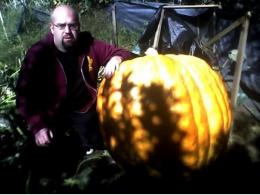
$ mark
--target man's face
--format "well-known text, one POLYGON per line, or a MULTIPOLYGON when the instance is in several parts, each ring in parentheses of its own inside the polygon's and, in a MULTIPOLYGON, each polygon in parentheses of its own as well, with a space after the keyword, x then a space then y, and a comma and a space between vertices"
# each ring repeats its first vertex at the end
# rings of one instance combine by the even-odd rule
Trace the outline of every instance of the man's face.
POLYGON ((50 28, 52 33, 54 37, 54 42, 56 46, 60 51, 65 52, 69 50, 70 48, 74 46, 78 38, 79 30, 80 32, 80 27, 76 15, 75 17, 75 13, 71 10, 65 7, 66 8, 62 7, 54 11, 54 12, 50 28))

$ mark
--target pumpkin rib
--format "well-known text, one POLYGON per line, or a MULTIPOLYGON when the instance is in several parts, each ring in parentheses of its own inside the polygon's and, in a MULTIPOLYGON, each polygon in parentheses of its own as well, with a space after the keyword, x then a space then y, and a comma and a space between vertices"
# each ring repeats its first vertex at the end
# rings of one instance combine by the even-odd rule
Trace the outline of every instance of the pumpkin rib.
MULTIPOLYGON (((215 120, 221 122, 220 126, 216 129, 218 129, 218 131, 214 131, 210 133, 211 136, 219 136, 219 131, 225 132, 224 133, 225 135, 228 130, 228 127, 225 125, 227 124, 223 119, 223 107, 225 107, 228 101, 225 97, 227 96, 223 96, 223 88, 222 91, 219 85, 222 83, 220 80, 215 80, 214 78, 218 78, 219 79, 219 77, 216 73, 216 72, 211 71, 211 70, 208 64, 203 60, 196 57, 195 57, 199 63, 197 64, 201 65, 197 67, 200 69, 199 73, 201 73, 206 70, 207 70, 207 73, 205 74, 201 74, 200 78, 201 77, 204 77, 203 80, 205 80, 204 78, 209 82, 206 83, 213 83, 218 85, 216 89, 214 89, 214 86, 210 85, 209 84, 209 89, 211 89, 209 94, 211 95, 214 100, 215 98, 215 104, 217 104, 217 106, 214 105, 215 109, 218 109, 218 111, 213 112, 215 116, 214 118, 216 117, 220 117, 219 120, 215 120), (220 103, 222 102, 220 101, 221 97, 224 102, 224 106, 223 104, 221 105, 220 103), (218 92, 219 92, 220 97, 215 93, 218 92), (217 115, 216 114, 216 113, 222 113, 217 115)), ((215 142, 210 145, 211 147, 212 148, 216 150, 217 148, 212 146, 217 145, 217 140, 218 142, 217 137, 215 138, 210 140, 215 140, 213 141, 215 142)), ((213 155, 215 152, 214 150, 210 150, 211 152, 209 156, 209 159, 213 157, 213 155)), ((194 61, 190 55, 189 57, 185 57, 185 60, 189 60, 194 61)), ((215 122, 216 121, 213 121, 213 125, 215 122)), ((210 113, 208 112, 207 112, 208 114, 210 113)), ((228 113, 229 114, 227 111, 226 114, 228 113)))
MULTIPOLYGON (((167 70, 166 72, 172 72, 173 67, 177 68, 177 70, 173 70, 174 74, 178 73, 177 74, 181 77, 178 80, 182 81, 174 85, 174 86, 178 88, 183 87, 185 90, 185 97, 188 99, 182 101, 189 102, 189 112, 187 113, 181 113, 182 117, 187 116, 189 116, 189 127, 188 132, 186 128, 184 129, 187 134, 190 134, 186 136, 185 140, 189 140, 190 144, 195 143, 195 145, 196 149, 190 148, 191 151, 187 151, 185 155, 185 163, 191 167, 197 168, 206 163, 208 150, 207 149, 209 145, 209 142, 206 143, 206 146, 201 144, 199 140, 200 140, 200 136, 198 135, 200 131, 205 129, 207 128, 202 128, 198 129, 200 126, 198 121, 198 119, 196 123, 197 116, 195 118, 194 109, 198 106, 196 105, 197 101, 201 101, 201 94, 197 93, 199 94, 197 100, 193 100, 193 99, 190 92, 194 90, 189 89, 191 85, 193 89, 197 89, 195 84, 190 85, 190 81, 194 83, 194 80, 188 80, 188 78, 191 78, 186 74, 185 76, 186 65, 184 64, 180 64, 180 62, 175 60, 175 59, 167 55, 166 56, 168 57, 173 61, 171 65, 166 66, 167 70), (196 159, 196 162, 195 162, 191 159, 196 159), (194 157, 194 156, 196 152, 196 157, 194 157)), ((167 83, 167 78, 162 77, 166 80, 167 83)), ((205 121, 204 119, 200 119, 201 121, 205 121)), ((181 117, 180 121, 183 120, 181 117)), ((206 140, 208 139, 204 139, 204 141, 206 140)))
POLYGON ((220 102, 218 97, 222 98, 223 97, 223 93, 217 93, 221 91, 219 90, 215 90, 215 87, 218 89, 220 89, 219 87, 219 83, 220 82, 215 79, 214 79, 216 75, 215 75, 216 73, 212 71, 210 71, 210 67, 209 66, 206 62, 202 61, 199 66, 196 67, 199 69, 199 72, 205 71, 208 73, 204 74, 206 76, 200 75, 207 79, 208 82, 206 83, 212 83, 207 86, 212 90, 210 90, 212 93, 214 97, 215 103, 217 103, 217 106, 215 106, 221 114, 218 115, 222 118, 218 121, 222 121, 222 125, 221 123, 222 129, 221 127, 222 131, 225 127, 224 128, 223 117, 223 104, 220 102), (213 85, 211 84, 214 84, 214 87, 213 85), (215 86, 217 84, 218 86, 215 86), (222 96, 219 96, 220 95, 222 96))
POLYGON ((185 61, 189 61, 193 62, 191 66, 191 70, 192 68, 196 70, 201 81, 208 81, 206 82, 200 82, 199 78, 198 81, 197 85, 200 89, 200 91, 207 90, 208 93, 205 93, 208 95, 207 98, 209 98, 213 101, 210 102, 212 106, 208 106, 205 101, 207 97, 203 97, 204 103, 204 105, 207 111, 207 118, 212 118, 212 119, 209 123, 209 135, 211 136, 210 141, 209 154, 208 159, 211 159, 214 155, 216 148, 215 146, 219 135, 219 129, 223 126, 218 122, 221 122, 222 117, 220 113, 220 109, 216 98, 214 93, 211 92, 213 91, 211 85, 208 85, 208 83, 212 82, 212 81, 208 73, 204 74, 205 70, 209 70, 209 66, 202 60, 196 57, 189 56, 187 57, 183 56, 185 61), (195 63, 195 59, 197 63, 195 63))
MULTIPOLYGON (((106 79, 104 78, 100 85, 98 89, 98 96, 103 96, 105 86, 106 82, 106 79)), ((101 100, 97 101, 97 110, 103 110, 104 108, 104 98, 98 98, 101 100)), ((102 123, 104 120, 104 112, 99 112, 100 120, 102 123)))
MULTIPOLYGON (((187 80, 187 73, 186 75, 182 74, 180 74, 181 80, 182 82, 180 83, 184 83, 183 86, 186 90, 186 94, 187 93, 189 98, 188 99, 190 100, 191 108, 191 115, 193 120, 193 123, 197 124, 195 126, 195 131, 200 131, 200 129, 198 129, 198 127, 197 123, 196 118, 194 114, 194 109, 196 105, 196 102, 195 104, 191 97, 190 90, 187 89, 190 88, 186 86, 191 86, 191 85, 186 85, 190 83, 187 80)), ((196 165, 198 168, 201 163, 202 165, 201 159, 203 159, 200 155, 200 151, 199 153, 200 148, 200 144, 199 139, 200 139, 197 133, 196 137, 197 149, 196 148, 197 159, 198 159, 196 163, 196 165)), ((184 69, 185 69, 185 66, 181 67, 184 69)), ((194 87, 194 85, 192 85, 192 87, 194 87)), ((192 79, 191 81, 193 81, 192 79)), ((179 64, 178 65, 179 67, 179 64)))
POLYGON ((222 102, 226 103, 225 104, 225 113, 228 113, 228 115, 225 119, 226 123, 225 128, 225 133, 226 135, 229 131, 229 128, 231 125, 232 120, 231 107, 228 96, 226 92, 225 85, 221 85, 222 82, 223 84, 223 82, 218 74, 216 73, 217 74, 213 75, 215 80, 217 80, 216 84, 217 82, 218 84, 218 88, 219 88, 222 95, 222 99, 226 100, 222 102))
MULTIPOLYGON (((212 149, 210 155, 209 153, 209 158, 210 160, 213 156, 215 152, 214 150, 217 150, 217 146, 216 148, 215 145, 218 144, 218 136, 221 135, 219 132, 224 132, 225 125, 223 115, 223 105, 219 99, 222 95, 217 85, 215 84, 219 85, 218 84, 214 78, 214 76, 215 72, 211 71, 210 71, 209 67, 210 68, 208 64, 203 62, 200 62, 200 66, 197 67, 200 73, 202 70, 206 71, 206 74, 201 75, 203 80, 205 79, 209 82, 206 83, 209 83, 207 87, 208 87, 211 93, 211 97, 214 102, 215 105, 214 105, 215 117, 218 117, 218 120, 215 119, 214 122, 215 124, 215 121, 219 121, 216 134, 211 133, 212 136, 217 136, 213 139, 210 140, 214 140, 211 144, 211 148, 209 149, 212 149), (218 113, 220 114, 215 114, 218 113)), ((209 113, 207 112, 209 118, 211 113, 209 113)))
MULTIPOLYGON (((223 113, 228 113, 227 117, 223 119, 225 119, 225 123, 224 130, 225 128, 225 133, 227 133, 232 121, 232 118, 229 99, 227 94, 226 91, 225 84, 221 78, 221 75, 215 71, 214 72, 210 71, 208 72, 212 73, 212 75, 215 81, 215 83, 219 86, 217 86, 221 94, 221 97, 218 98, 223 100, 225 101, 221 101, 225 104, 224 109, 225 107, 225 112, 223 113)), ((206 64, 207 66, 207 64, 204 60, 204 64, 206 64)))
POLYGON ((210 74, 211 76, 207 78, 215 80, 214 81, 215 87, 220 90, 214 90, 214 86, 211 86, 213 92, 215 93, 216 99, 219 105, 220 111, 221 109, 222 122, 222 126, 221 130, 222 130, 224 134, 226 134, 228 130, 228 127, 230 127, 230 120, 231 118, 229 110, 230 110, 229 101, 227 95, 227 93, 225 93, 224 85, 220 85, 223 83, 219 74, 213 70, 214 71, 209 71, 211 70, 209 66, 205 61, 200 59, 202 61, 201 64, 202 65, 207 66, 209 76, 210 74), (228 117, 224 117, 227 116, 223 113, 228 113, 228 117), (220 93, 217 93, 218 92, 220 93))
MULTIPOLYGON (((209 124, 208 117, 203 117, 203 116, 207 115, 207 111, 205 105, 205 101, 204 103, 203 98, 202 90, 201 89, 199 90, 196 91, 198 92, 200 101, 204 106, 200 106, 197 110, 198 110, 202 113, 201 114, 197 114, 196 111, 194 117, 195 119, 197 128, 199 127, 198 131, 198 135, 200 135, 202 136, 198 136, 198 144, 199 142, 200 144, 199 139, 200 141, 201 137, 208 137, 204 140, 208 140, 209 141, 199 148, 205 151, 203 152, 205 157, 201 156, 198 158, 204 160, 198 164, 201 165, 205 163, 207 161, 211 145, 211 141, 209 124), (198 116, 202 116, 203 118, 202 117, 199 122, 198 120, 198 116), (204 124, 203 126, 200 124, 204 124)), ((192 64, 190 64, 183 60, 180 60, 182 63, 183 68, 188 72, 191 79, 196 87, 199 88, 199 85, 197 84, 201 83, 196 79, 201 77, 195 76, 199 74, 197 70, 192 67, 192 64)), ((191 97, 191 101, 193 109, 196 108, 198 107, 196 106, 201 104, 196 101, 194 101, 191 97)), ((187 74, 183 76, 185 77, 186 76, 187 74)), ((180 57, 179 55, 176 57, 180 57)), ((188 77, 186 77, 186 78, 190 78, 188 77)), ((185 85, 188 86, 190 85, 185 85)))
POLYGON ((225 113, 228 113, 228 100, 223 91, 221 88, 219 77, 218 77, 216 72, 212 72, 211 75, 212 75, 212 79, 214 79, 216 86, 219 90, 213 90, 215 93, 218 92, 218 94, 216 94, 216 98, 219 104, 221 111, 222 120, 221 120, 223 124, 222 127, 222 131, 225 135, 229 125, 228 117, 224 117, 226 116, 225 113), (223 100, 225 101, 220 101, 223 100))
POLYGON ((169 66, 168 64, 173 64, 173 63, 172 59, 167 57, 168 56, 160 55, 159 54, 159 58, 154 57, 156 61, 157 67, 157 68, 156 72, 160 74, 157 75, 160 75, 159 78, 164 81, 164 85, 167 81, 171 80, 171 76, 173 75, 169 75, 169 72, 172 72, 171 69, 173 70, 173 66, 169 66), (163 66, 160 65, 163 63, 163 66))

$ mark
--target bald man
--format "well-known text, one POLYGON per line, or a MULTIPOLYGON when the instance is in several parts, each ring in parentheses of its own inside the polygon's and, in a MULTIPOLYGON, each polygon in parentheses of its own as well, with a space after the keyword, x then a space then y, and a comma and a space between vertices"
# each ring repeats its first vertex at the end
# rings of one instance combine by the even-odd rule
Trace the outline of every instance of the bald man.
POLYGON ((102 41, 96 39, 88 32, 80 32, 80 26, 79 17, 76 11, 71 7, 67 5, 61 5, 52 10, 50 22, 50 32, 42 39, 33 45, 28 51, 23 61, 16 87, 17 95, 16 103, 19 112, 24 118, 34 136, 36 145, 40 147, 50 147, 53 142, 63 136, 71 129, 75 132, 78 136, 83 154, 88 154, 96 150, 104 150, 104 145, 103 140, 98 128, 98 117, 96 109, 97 85, 97 77, 100 66, 105 66, 104 73, 106 78, 111 78, 122 61, 133 57, 132 53, 121 48, 117 48, 102 41))

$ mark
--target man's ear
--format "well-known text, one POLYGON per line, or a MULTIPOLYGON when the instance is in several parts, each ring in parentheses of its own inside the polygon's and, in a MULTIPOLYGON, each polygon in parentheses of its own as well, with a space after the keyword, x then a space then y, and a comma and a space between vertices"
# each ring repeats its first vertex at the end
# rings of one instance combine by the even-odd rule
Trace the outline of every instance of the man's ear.
POLYGON ((53 34, 54 28, 54 27, 51 23, 50 25, 50 29, 52 34, 53 34))

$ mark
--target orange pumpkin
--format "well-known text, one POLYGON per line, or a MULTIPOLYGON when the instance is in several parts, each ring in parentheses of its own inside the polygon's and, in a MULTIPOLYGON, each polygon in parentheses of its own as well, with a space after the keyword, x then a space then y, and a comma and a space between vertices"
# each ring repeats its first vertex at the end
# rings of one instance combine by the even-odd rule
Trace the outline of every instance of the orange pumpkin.
POLYGON ((98 98, 98 109, 100 118, 102 133, 104 135, 105 141, 113 157, 124 167, 134 167, 141 166, 147 169, 150 174, 161 174, 166 167, 180 167, 190 170, 196 170, 206 165, 217 157, 226 147, 230 128, 232 121, 232 114, 228 96, 224 84, 220 75, 216 72, 203 60, 194 56, 169 54, 167 55, 160 55, 155 52, 152 54, 123 62, 118 70, 111 80, 103 80, 99 89, 98 98))

